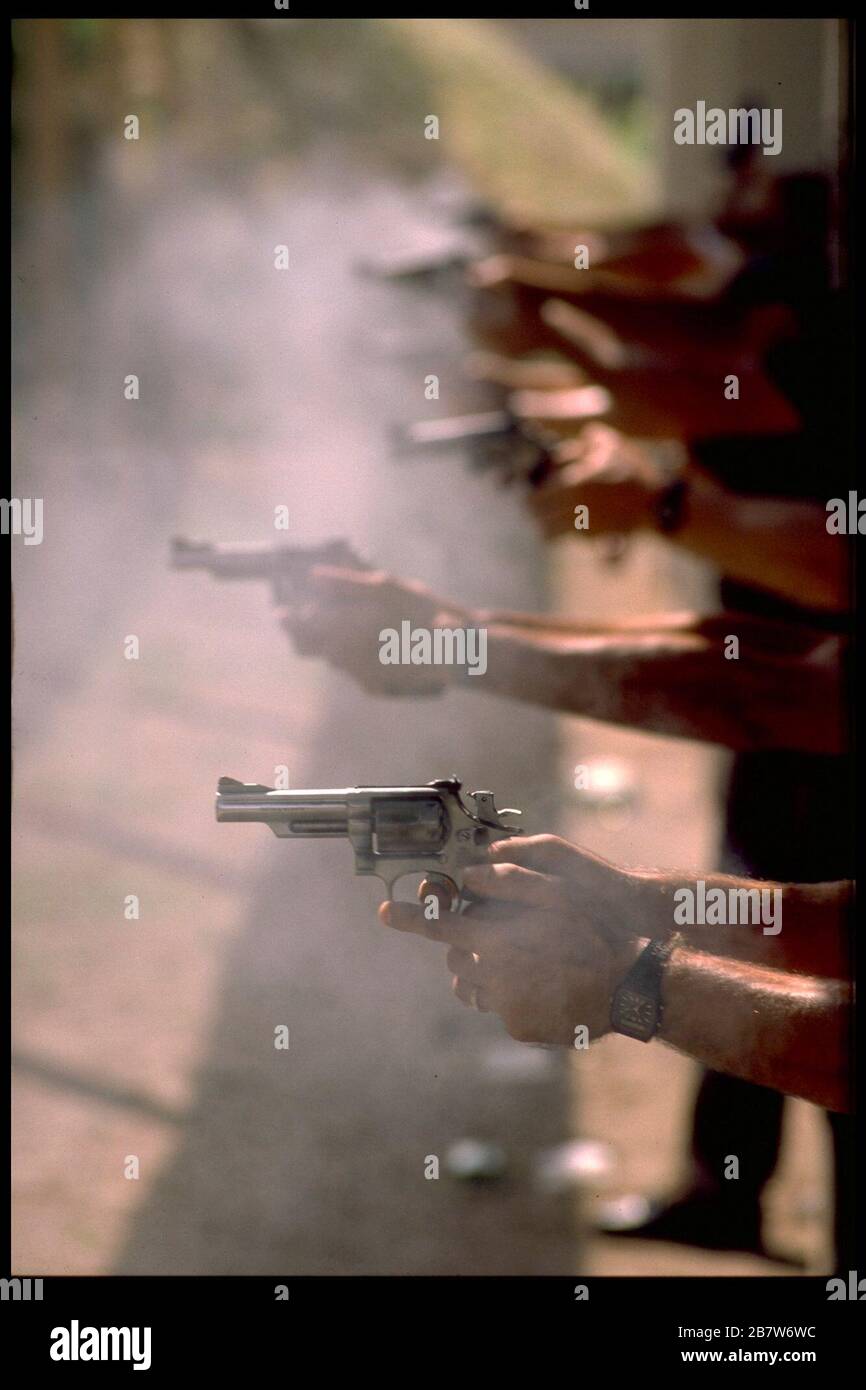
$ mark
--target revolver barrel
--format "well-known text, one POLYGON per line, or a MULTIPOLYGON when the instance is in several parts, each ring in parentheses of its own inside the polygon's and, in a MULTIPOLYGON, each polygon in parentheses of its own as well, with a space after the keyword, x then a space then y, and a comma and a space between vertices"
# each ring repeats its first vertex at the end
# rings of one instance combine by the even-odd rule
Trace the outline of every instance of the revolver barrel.
POLYGON ((442 417, 412 423, 398 428, 395 439, 398 450, 409 453, 435 448, 443 451, 456 446, 468 449, 473 468, 497 472, 505 482, 522 481, 533 487, 540 486, 554 469, 554 452, 560 439, 550 428, 529 419, 521 419, 509 408, 456 417, 442 417))
POLYGON ((218 822, 247 822, 268 824, 278 834, 288 837, 347 837, 349 829, 349 790, 305 791, 287 791, 273 790, 261 785, 239 783, 230 778, 220 778, 216 801, 216 818, 218 822))
POLYGON ((470 441, 507 438, 512 436, 517 428, 514 419, 507 411, 501 410, 451 417, 442 417, 414 422, 404 427, 398 434, 398 441, 409 447, 451 446, 463 444, 470 441))

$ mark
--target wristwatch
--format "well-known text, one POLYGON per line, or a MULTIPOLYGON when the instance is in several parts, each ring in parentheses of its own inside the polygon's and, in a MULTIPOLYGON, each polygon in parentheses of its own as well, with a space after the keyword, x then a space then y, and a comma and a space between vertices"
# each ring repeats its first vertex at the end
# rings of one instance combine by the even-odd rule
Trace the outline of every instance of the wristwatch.
POLYGON ((665 967, 673 951, 680 943, 680 933, 674 932, 666 938, 655 938, 645 947, 614 992, 611 1003, 611 1026, 614 1031, 644 1042, 649 1042, 658 1032, 661 1026, 663 1011, 661 988, 665 967))

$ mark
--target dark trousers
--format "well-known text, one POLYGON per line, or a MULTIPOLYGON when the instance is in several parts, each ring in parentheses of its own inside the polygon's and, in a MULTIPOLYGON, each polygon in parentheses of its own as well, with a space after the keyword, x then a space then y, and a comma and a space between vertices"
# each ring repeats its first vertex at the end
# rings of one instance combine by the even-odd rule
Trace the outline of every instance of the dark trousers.
POLYGON ((706 1070, 698 1091, 693 1117, 691 1151, 700 1179, 732 1199, 732 1204, 751 1208, 758 1203, 762 1191, 775 1169, 780 1152, 784 1098, 781 1093, 728 1075, 706 1070), (739 1178, 728 1182, 724 1177, 726 1158, 735 1154, 739 1163, 739 1178))
MULTIPOLYGON (((763 1189, 775 1170, 780 1153, 784 1096, 779 1092, 717 1072, 706 1071, 699 1087, 693 1117, 691 1153, 701 1181, 717 1189, 720 1196, 730 1203, 732 1220, 747 1223, 755 1217, 763 1189), (739 1180, 727 1181, 724 1176, 726 1159, 733 1154, 739 1159, 739 1180)), ((827 1113, 832 1135, 835 1267, 841 1274, 857 1267, 854 1213, 855 1156, 853 1116, 827 1113)))

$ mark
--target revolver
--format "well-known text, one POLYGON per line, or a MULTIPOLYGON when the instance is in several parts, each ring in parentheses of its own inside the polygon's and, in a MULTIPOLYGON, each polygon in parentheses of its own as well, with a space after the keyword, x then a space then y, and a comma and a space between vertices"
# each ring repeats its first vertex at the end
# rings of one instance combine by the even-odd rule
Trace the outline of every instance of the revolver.
POLYGON ((368 565, 358 557, 347 542, 339 539, 308 547, 264 543, 248 545, 238 544, 217 544, 174 537, 171 543, 171 564, 175 569, 202 569, 221 580, 264 580, 271 584, 275 604, 294 603, 303 597, 307 575, 315 565, 324 565, 357 570, 369 569, 368 565))
POLYGON ((479 471, 488 470, 497 472, 504 482, 525 481, 532 487, 540 486, 554 470, 553 450, 558 439, 548 430, 527 420, 519 420, 508 408, 452 417, 439 417, 398 426, 393 433, 394 446, 401 453, 408 454, 459 447, 468 449, 471 467, 479 471))
POLYGON ((487 845, 522 832, 503 818, 520 818, 521 811, 495 808, 494 793, 479 790, 462 799, 460 782, 455 776, 412 787, 363 787, 321 790, 275 790, 259 784, 246 784, 229 777, 219 779, 216 801, 216 821, 266 823, 279 838, 347 838, 355 851, 355 874, 378 876, 387 886, 389 899, 399 878, 420 873, 428 883, 441 885, 449 893, 452 911, 459 911, 468 900, 463 886, 466 867, 485 861, 487 845))

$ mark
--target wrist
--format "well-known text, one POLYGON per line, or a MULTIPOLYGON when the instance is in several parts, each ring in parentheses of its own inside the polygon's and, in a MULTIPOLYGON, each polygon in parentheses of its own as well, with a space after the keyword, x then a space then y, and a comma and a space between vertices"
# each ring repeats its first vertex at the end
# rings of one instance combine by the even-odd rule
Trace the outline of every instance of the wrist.
POLYGON ((665 938, 653 938, 645 942, 613 993, 610 1008, 610 1026, 613 1031, 646 1043, 662 1033, 665 1009, 665 988, 668 964, 680 943, 679 934, 672 932, 665 938))
POLYGON ((637 935, 617 944, 611 964, 609 991, 609 1004, 612 1004, 614 994, 648 945, 651 938, 637 935))
POLYGON ((686 478, 688 462, 688 453, 684 445, 678 440, 643 441, 650 460, 650 479, 647 484, 647 505, 645 524, 647 528, 665 534, 674 534, 685 525, 689 495, 689 484, 686 478))
POLYGON ((616 1031, 613 1020, 615 996, 648 943, 647 939, 636 936, 616 941, 611 949, 605 989, 599 1000, 599 1021, 593 1032, 593 1040, 602 1037, 616 1031))
POLYGON ((621 901, 620 911, 625 924, 632 923, 635 930, 648 939, 664 937, 676 928, 674 894, 682 879, 662 870, 622 870, 621 901))

